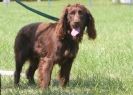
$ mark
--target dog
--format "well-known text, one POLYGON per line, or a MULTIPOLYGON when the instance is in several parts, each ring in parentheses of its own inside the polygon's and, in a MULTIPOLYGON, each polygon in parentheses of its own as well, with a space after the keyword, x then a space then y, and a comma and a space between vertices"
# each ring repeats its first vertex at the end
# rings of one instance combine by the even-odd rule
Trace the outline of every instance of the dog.
POLYGON ((14 48, 15 56, 15 66, 14 80, 14 84, 17 85, 19 84, 20 76, 21 71, 25 61, 29 60, 30 64, 26 74, 27 78, 29 81, 29 83, 35 83, 34 78, 34 74, 37 68, 38 68, 38 81, 39 87, 43 89, 48 88, 49 84, 50 86, 51 76, 52 70, 55 64, 59 64, 60 68, 58 77, 60 85, 63 87, 65 87, 69 81, 72 64, 76 56, 79 49, 79 44, 82 40, 85 29, 87 26, 86 32, 90 40, 91 39, 95 39, 96 35, 95 22, 93 17, 89 10, 83 5, 79 4, 72 4, 74 5, 69 5, 64 9, 63 14, 59 20, 55 23, 46 23, 42 22, 34 23, 27 25, 22 28, 21 28, 16 37, 15 42, 14 48))

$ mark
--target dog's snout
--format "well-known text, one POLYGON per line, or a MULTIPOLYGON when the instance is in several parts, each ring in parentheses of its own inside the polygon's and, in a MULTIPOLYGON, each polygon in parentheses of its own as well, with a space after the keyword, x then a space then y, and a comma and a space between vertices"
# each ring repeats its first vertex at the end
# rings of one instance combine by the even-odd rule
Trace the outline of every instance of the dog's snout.
POLYGON ((78 26, 79 24, 78 20, 77 22, 76 20, 73 24, 73 25, 78 26))
POLYGON ((73 22, 73 27, 78 27, 80 24, 80 20, 78 16, 75 16, 73 22))
POLYGON ((75 15, 74 20, 74 22, 75 24, 80 22, 80 20, 79 16, 75 15))
POLYGON ((79 24, 80 20, 74 20, 74 24, 79 24))

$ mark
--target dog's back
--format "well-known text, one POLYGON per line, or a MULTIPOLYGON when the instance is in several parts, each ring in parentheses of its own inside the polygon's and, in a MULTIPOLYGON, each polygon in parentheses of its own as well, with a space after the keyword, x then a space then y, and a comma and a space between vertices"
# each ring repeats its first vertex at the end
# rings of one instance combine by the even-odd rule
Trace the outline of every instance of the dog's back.
POLYGON ((34 44, 30 42, 33 42, 30 40, 34 40, 36 31, 38 27, 41 23, 32 23, 34 24, 30 24, 25 26, 20 29, 17 35, 15 40, 15 44, 14 48, 15 52, 21 51, 19 50, 23 48, 24 49, 30 49, 30 47, 34 46, 31 44, 34 44))

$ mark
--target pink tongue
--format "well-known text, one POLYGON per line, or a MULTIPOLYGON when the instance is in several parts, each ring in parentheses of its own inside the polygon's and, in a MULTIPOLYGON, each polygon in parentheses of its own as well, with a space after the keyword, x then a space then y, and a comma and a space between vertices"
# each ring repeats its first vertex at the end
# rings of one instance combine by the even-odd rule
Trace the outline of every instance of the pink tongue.
POLYGON ((81 28, 75 28, 77 29, 72 29, 71 34, 71 35, 75 37, 78 33, 79 35, 80 29, 81 28))

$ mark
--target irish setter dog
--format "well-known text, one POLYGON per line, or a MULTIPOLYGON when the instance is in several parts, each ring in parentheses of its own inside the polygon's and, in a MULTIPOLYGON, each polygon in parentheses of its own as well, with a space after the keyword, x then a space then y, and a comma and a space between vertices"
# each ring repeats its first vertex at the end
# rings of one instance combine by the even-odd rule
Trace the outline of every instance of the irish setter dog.
POLYGON ((61 17, 56 23, 43 23, 43 22, 31 24, 24 26, 19 32, 15 40, 14 53, 15 51, 15 58, 16 66, 14 76, 14 81, 15 85, 19 85, 20 75, 21 71, 25 61, 29 60, 30 64, 26 74, 28 79, 30 83, 34 83, 34 74, 37 68, 38 68, 38 74, 39 86, 42 88, 48 88, 49 85, 51 80, 51 76, 52 70, 54 65, 58 63, 60 67, 59 76, 59 82, 62 87, 66 86, 66 85, 69 81, 70 73, 73 61, 76 56, 77 53, 79 48, 79 44, 82 40, 82 38, 84 33, 85 27, 87 27, 86 32, 91 40, 96 38, 96 32, 95 28, 94 19, 91 14, 89 10, 84 6, 80 4, 75 4, 73 5, 68 5, 65 9, 62 16, 61 17))

